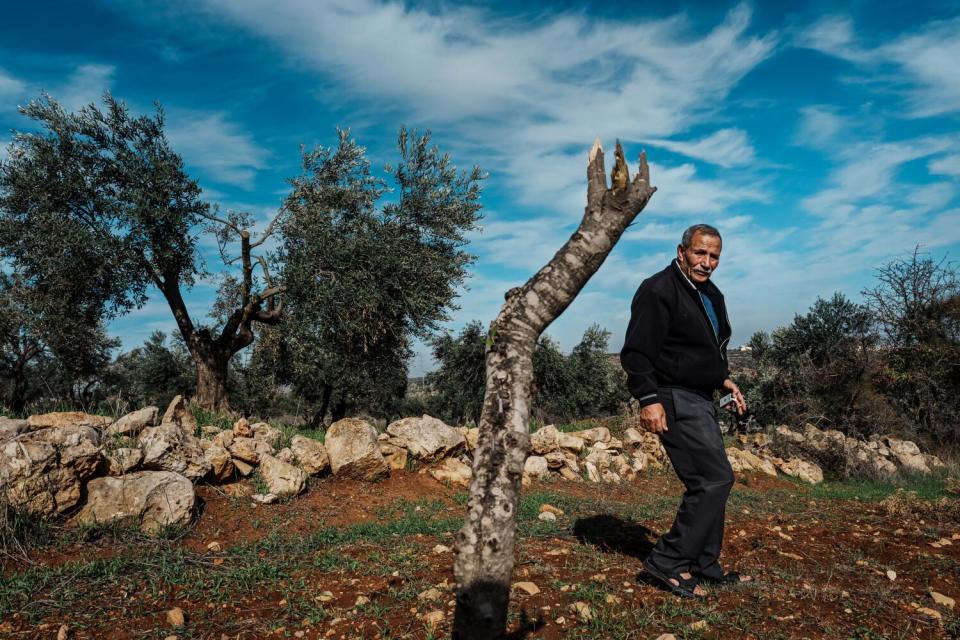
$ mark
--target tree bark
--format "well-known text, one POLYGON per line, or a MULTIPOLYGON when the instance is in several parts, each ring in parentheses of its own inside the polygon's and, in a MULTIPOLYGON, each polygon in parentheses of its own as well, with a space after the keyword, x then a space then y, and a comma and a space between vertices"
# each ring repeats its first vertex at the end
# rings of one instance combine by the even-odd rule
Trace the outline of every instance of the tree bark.
POLYGON ((536 341, 549 324, 562 313, 604 261, 623 232, 645 206, 656 189, 651 187, 645 153, 640 155, 639 173, 631 182, 619 141, 616 147, 616 165, 612 173, 612 188, 607 189, 601 145, 598 138, 590 151, 587 168, 588 190, 585 214, 579 228, 549 262, 522 286, 508 291, 502 309, 490 327, 487 341, 485 394, 465 525, 457 534, 454 573, 457 585, 453 639, 464 640, 500 638, 505 635, 511 574, 513 570, 517 512, 522 473, 529 446, 530 391, 533 378, 532 357, 536 341))
POLYGON ((195 399, 197 405, 205 409, 227 413, 230 409, 227 392, 228 372, 228 363, 233 354, 228 352, 220 352, 213 343, 204 345, 196 345, 192 351, 197 370, 197 385, 195 399))

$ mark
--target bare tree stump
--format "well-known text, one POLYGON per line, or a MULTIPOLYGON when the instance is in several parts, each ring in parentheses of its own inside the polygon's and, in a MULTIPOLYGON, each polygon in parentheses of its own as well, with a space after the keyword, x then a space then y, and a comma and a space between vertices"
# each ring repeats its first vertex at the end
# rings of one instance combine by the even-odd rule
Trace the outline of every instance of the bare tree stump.
POLYGON ((644 152, 640 155, 638 175, 631 181, 619 141, 616 146, 616 164, 611 174, 612 187, 607 189, 603 152, 598 137, 590 150, 587 169, 588 187, 586 212, 577 230, 551 260, 522 286, 508 291, 502 309, 490 327, 487 341, 485 394, 465 525, 457 534, 454 570, 457 586, 453 639, 462 640, 501 638, 506 632, 510 581, 514 565, 517 511, 524 463, 529 447, 528 425, 533 374, 532 357, 537 340, 546 327, 564 311, 604 261, 627 226, 639 215, 656 189, 650 185, 648 166, 644 152))

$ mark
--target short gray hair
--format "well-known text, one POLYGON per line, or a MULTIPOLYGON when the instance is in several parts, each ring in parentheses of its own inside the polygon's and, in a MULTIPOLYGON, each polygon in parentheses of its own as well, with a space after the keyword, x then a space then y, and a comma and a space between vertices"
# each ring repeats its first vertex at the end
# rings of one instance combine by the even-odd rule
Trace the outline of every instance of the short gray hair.
POLYGON ((718 230, 713 226, 706 224, 695 224, 686 229, 682 236, 681 244, 682 248, 687 249, 691 246, 693 238, 697 233, 701 233, 705 235, 714 236, 722 241, 722 238, 718 230))

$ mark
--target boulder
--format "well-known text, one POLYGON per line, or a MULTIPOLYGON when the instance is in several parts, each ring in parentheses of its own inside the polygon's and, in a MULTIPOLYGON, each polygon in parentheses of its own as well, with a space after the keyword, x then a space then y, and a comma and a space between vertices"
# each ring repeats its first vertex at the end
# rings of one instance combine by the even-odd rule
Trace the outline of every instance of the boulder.
POLYGON ((726 450, 727 457, 734 472, 757 471, 776 477, 777 473, 776 468, 772 461, 764 459, 748 451, 729 446, 726 450))
POLYGON ((234 437, 229 447, 227 447, 233 458, 238 459, 253 465, 259 464, 260 455, 256 447, 257 443, 253 438, 247 437, 234 437))
POLYGON ((566 455, 560 451, 552 451, 543 456, 547 462, 548 467, 552 470, 558 470, 566 464, 566 455))
POLYGON ((300 435, 295 435, 291 440, 290 448, 294 455, 296 461, 305 472, 310 475, 318 475, 330 469, 330 459, 324 444, 317 440, 300 435))
POLYGON ((778 466, 779 470, 786 475, 798 478, 803 481, 812 484, 818 484, 822 482, 824 478, 822 469, 817 465, 799 458, 793 458, 784 462, 778 466))
POLYGON ((641 446, 645 440, 642 433, 635 428, 629 426, 623 433, 623 443, 629 447, 634 447, 641 446))
POLYGON ((557 439, 557 443, 560 448, 566 450, 576 452, 581 452, 586 445, 585 440, 578 436, 562 432, 560 432, 557 439))
POLYGON ((523 473, 523 480, 528 482, 532 480, 542 480, 550 477, 549 464, 546 458, 539 456, 528 456, 525 461, 523 473))
POLYGON ((3 416, 0 416, 0 443, 4 442, 15 437, 21 433, 28 431, 30 427, 28 421, 24 419, 14 419, 3 416))
POLYGON ((398 420, 390 424, 387 428, 387 433, 396 438, 404 441, 406 448, 415 459, 423 461, 432 461, 455 454, 465 449, 465 439, 458 430, 446 425, 443 421, 424 414, 421 418, 411 417, 398 420))
POLYGON ((803 443, 805 439, 803 434, 794 431, 785 425, 776 426, 775 435, 786 442, 796 444, 803 443))
POLYGON ((188 434, 193 435, 197 433, 198 425, 186 401, 183 396, 177 395, 170 403, 161 420, 161 424, 171 423, 179 426, 188 434))
POLYGON ((596 427, 589 429, 570 433, 569 435, 581 438, 589 444, 594 444, 598 442, 608 443, 611 439, 611 435, 609 429, 606 427, 596 427))
POLYGON ((75 507, 80 500, 83 483, 95 474, 101 462, 100 434, 98 430, 89 426, 69 424, 64 426, 43 428, 38 431, 24 433, 0 445, 0 491, 7 503, 14 507, 39 515, 51 516, 61 514, 75 507))
POLYGON ((237 459, 232 459, 232 463, 235 469, 241 476, 246 477, 251 475, 255 467, 241 460, 237 459))
POLYGON ((193 485, 188 478, 170 471, 139 471, 119 477, 102 477, 91 480, 87 485, 87 502, 71 521, 75 524, 94 524, 125 520, 134 522, 144 531, 152 533, 167 525, 184 525, 190 522, 196 503, 196 497, 193 485))
POLYGON ((232 431, 235 436, 245 438, 253 438, 253 430, 250 424, 246 418, 241 417, 233 425, 232 431))
POLYGON ((439 481, 461 486, 468 487, 472 478, 472 468, 458 459, 450 457, 445 459, 436 467, 429 471, 430 475, 439 481))
POLYGON ((213 443, 229 450, 230 445, 233 443, 234 435, 232 430, 223 430, 213 436, 211 440, 213 443))
POLYGON ((197 438, 175 423, 165 422, 158 426, 144 429, 139 437, 138 442, 144 456, 143 467, 149 470, 171 471, 185 476, 192 481, 200 480, 211 471, 211 464, 205 457, 197 438))
POLYGON ((930 472, 926 458, 917 445, 911 441, 897 439, 890 437, 885 437, 883 442, 889 449, 896 461, 905 472, 910 473, 919 473, 926 474, 930 472))
POLYGON ((143 455, 139 448, 121 447, 108 452, 105 451, 103 456, 107 465, 107 473, 111 476, 120 476, 132 472, 142 463, 143 455))
POLYGON ((215 443, 212 443, 204 452, 204 457, 211 466, 211 472, 214 479, 219 482, 225 482, 229 480, 233 477, 235 468, 231 454, 227 449, 215 443))
POLYGON ((87 427, 102 428, 113 422, 112 418, 80 412, 53 412, 49 413, 29 416, 27 419, 28 426, 30 430, 35 430, 49 428, 83 426, 87 427))
POLYGON ((597 483, 601 482, 601 474, 597 467, 594 463, 590 461, 586 461, 584 464, 587 479, 591 482, 597 483))
POLYGON ((560 432, 554 425, 547 425, 537 430, 530 435, 530 443, 531 451, 538 455, 543 455, 550 452, 558 450, 560 448, 558 443, 560 432))
POLYGON ((306 485, 307 474, 302 470, 290 464, 286 463, 271 455, 265 454, 260 457, 259 472, 271 493, 281 497, 289 497, 297 495, 303 491, 306 485))
POLYGON ((610 459, 610 469, 624 480, 631 481, 636 478, 636 473, 627 457, 623 455, 613 455, 610 459))
POLYGON ((296 464, 297 462, 295 455, 290 447, 285 447, 278 451, 275 455, 276 458, 286 463, 291 464, 296 464))
POLYGON ((345 418, 332 424, 326 433, 325 444, 330 460, 332 472, 336 476, 366 480, 377 480, 389 475, 389 468, 380 450, 376 430, 365 420, 357 418, 345 418))
POLYGON ((406 469, 408 462, 408 450, 405 448, 392 443, 388 441, 380 441, 379 445, 381 453, 384 457, 390 470, 402 470, 406 469))
POLYGON ((253 434, 252 437, 256 440, 264 442, 274 449, 280 445, 284 438, 284 434, 281 430, 274 427, 265 422, 260 422, 249 425, 253 434))
POLYGON ((105 432, 109 435, 125 435, 134 436, 140 433, 144 428, 156 425, 159 414, 159 409, 154 406, 150 406, 127 414, 108 426, 105 432))
POLYGON ((464 437, 467 450, 471 452, 477 448, 479 436, 479 428, 469 428, 461 427, 459 430, 464 437))

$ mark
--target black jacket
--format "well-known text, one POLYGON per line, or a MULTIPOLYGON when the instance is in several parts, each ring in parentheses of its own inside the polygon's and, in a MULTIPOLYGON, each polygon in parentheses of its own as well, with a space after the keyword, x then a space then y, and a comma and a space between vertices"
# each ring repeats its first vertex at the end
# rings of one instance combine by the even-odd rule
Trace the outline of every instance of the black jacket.
POLYGON ((679 387, 695 391, 709 398, 729 375, 726 348, 732 333, 722 293, 711 281, 703 285, 703 291, 710 298, 719 322, 719 335, 715 335, 697 288, 673 261, 667 268, 642 282, 633 299, 630 319, 624 345, 620 355, 622 366, 626 372, 629 392, 644 406, 658 402, 658 387, 679 387))

